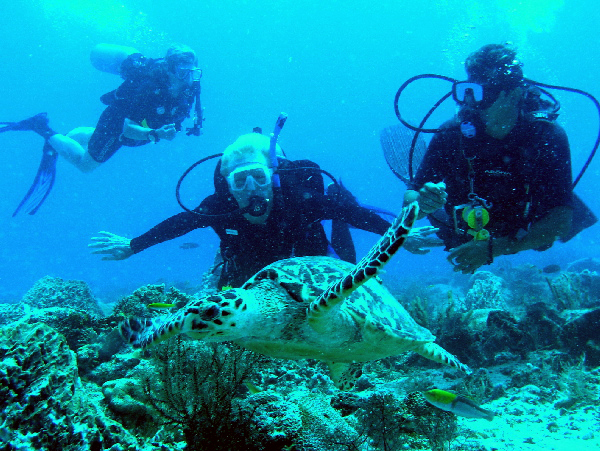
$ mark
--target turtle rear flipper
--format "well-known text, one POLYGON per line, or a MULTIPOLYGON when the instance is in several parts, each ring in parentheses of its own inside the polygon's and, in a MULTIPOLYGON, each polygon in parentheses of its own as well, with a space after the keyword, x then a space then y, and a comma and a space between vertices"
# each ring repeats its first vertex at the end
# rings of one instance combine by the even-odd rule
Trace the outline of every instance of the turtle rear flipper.
POLYGON ((400 248, 409 234, 411 228, 418 215, 418 202, 414 202, 404 208, 388 230, 380 239, 366 256, 346 275, 332 284, 311 303, 307 312, 307 319, 310 325, 317 331, 327 327, 327 317, 344 299, 378 273, 383 267, 400 248))
POLYGON ((347 391, 353 388, 356 382, 362 374, 363 364, 358 362, 350 363, 332 362, 328 362, 329 372, 330 370, 330 376, 336 387, 340 390, 347 391))

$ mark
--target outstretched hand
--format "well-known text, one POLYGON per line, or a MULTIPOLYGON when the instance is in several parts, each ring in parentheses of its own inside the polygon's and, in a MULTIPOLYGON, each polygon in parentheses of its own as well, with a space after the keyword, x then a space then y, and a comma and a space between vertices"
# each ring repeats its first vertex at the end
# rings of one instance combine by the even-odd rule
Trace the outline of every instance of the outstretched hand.
POLYGON ((130 239, 105 231, 100 231, 99 236, 91 237, 92 243, 88 244, 88 248, 93 248, 92 253, 95 254, 107 254, 101 260, 123 260, 128 258, 134 253, 130 246, 130 239))
POLYGON ((168 124, 156 129, 156 133, 158 137, 158 138, 163 139, 169 140, 169 141, 173 140, 176 136, 177 131, 175 125, 176 124, 168 124))
POLYGON ((432 226, 424 226, 426 227, 412 228, 408 236, 403 245, 403 247, 409 252, 415 254, 425 254, 430 252, 430 248, 441 246, 445 243, 434 234, 440 230, 432 226))

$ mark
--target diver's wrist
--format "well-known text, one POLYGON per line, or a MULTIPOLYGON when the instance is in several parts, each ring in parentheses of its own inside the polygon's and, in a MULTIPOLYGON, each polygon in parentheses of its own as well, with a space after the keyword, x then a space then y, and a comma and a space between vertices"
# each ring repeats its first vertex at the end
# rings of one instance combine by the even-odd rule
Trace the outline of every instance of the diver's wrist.
POLYGON ((158 136, 156 129, 152 129, 146 134, 147 140, 148 140, 152 142, 157 143, 161 140, 160 139, 158 136))
POLYGON ((504 255, 509 255, 518 253, 521 249, 518 249, 519 244, 518 241, 505 236, 506 237, 495 237, 493 244, 493 256, 496 257, 504 255))

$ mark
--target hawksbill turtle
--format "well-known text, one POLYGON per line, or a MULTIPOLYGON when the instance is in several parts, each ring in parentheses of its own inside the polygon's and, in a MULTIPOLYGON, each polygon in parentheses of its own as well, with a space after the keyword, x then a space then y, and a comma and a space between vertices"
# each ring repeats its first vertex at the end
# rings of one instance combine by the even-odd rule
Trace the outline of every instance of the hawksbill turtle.
POLYGON ((435 343, 433 334, 416 322, 375 276, 401 246, 407 236, 418 213, 418 205, 414 203, 404 208, 387 232, 357 265, 322 256, 292 258, 278 261, 267 266, 253 276, 241 287, 194 300, 178 311, 171 314, 150 319, 131 318, 120 324, 121 335, 136 348, 145 348, 179 334, 210 342, 232 341, 248 349, 274 358, 297 359, 311 358, 327 362, 332 379, 339 389, 350 389, 360 375, 363 363, 399 354, 405 351, 413 351, 427 358, 468 372, 468 368, 454 356, 435 343))

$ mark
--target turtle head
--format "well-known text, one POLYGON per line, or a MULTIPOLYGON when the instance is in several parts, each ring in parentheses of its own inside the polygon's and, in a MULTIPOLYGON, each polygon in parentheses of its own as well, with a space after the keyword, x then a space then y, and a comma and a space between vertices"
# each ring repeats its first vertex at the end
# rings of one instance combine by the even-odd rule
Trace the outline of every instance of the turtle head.
POLYGON ((252 296, 242 289, 232 289, 225 292, 197 299, 189 303, 183 308, 172 314, 151 319, 131 318, 120 324, 120 332, 123 337, 136 348, 145 348, 166 340, 177 334, 184 333, 192 338, 208 341, 219 341, 234 340, 245 335, 244 329, 249 322, 248 315, 248 298, 252 296))
POLYGON ((193 338, 211 341, 221 341, 235 339, 245 335, 241 330, 246 322, 244 318, 248 309, 248 293, 242 289, 231 289, 221 293, 204 297, 190 303, 182 310, 183 322, 181 332, 186 334, 193 338))

